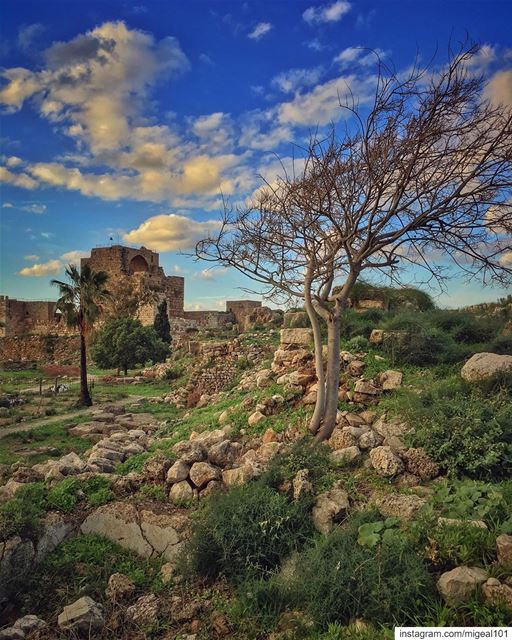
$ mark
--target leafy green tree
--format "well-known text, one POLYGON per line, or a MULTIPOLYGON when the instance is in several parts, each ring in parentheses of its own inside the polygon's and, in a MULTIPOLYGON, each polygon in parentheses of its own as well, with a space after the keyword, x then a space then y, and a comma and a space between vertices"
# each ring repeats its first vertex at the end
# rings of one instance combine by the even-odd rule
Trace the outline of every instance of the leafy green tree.
POLYGON ((67 324, 78 329, 80 336, 80 397, 78 405, 91 406, 92 402, 87 383, 87 364, 86 339, 103 310, 103 306, 110 297, 110 292, 104 287, 109 277, 105 271, 93 271, 87 264, 80 271, 76 265, 71 264, 64 270, 70 282, 65 282, 52 279, 51 284, 57 286, 60 291, 60 297, 57 303, 57 309, 61 311, 67 324))
POLYGON ((165 361, 169 351, 169 346, 160 339, 153 328, 143 326, 139 320, 124 316, 108 321, 98 334, 94 344, 92 354, 95 361, 100 367, 122 369, 126 375, 129 369, 138 365, 142 365, 148 361, 159 362, 165 361))
POLYGON ((166 343, 170 343, 172 339, 170 332, 170 325, 168 315, 167 305, 167 301, 163 300, 158 306, 157 313, 155 317, 153 326, 157 335, 162 341, 166 343))

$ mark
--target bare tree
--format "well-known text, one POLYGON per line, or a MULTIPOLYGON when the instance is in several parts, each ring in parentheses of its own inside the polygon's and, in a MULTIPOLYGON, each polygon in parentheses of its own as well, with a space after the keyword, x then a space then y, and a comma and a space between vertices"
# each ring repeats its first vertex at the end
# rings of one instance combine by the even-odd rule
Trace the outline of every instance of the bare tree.
POLYGON ((343 310, 347 307, 351 290, 361 274, 385 274, 398 284, 403 283, 406 268, 423 269, 427 281, 442 282, 456 271, 483 281, 509 281, 512 274, 510 232, 512 220, 512 111, 491 104, 483 98, 483 80, 470 72, 470 61, 478 48, 470 47, 451 55, 448 64, 439 70, 414 68, 404 78, 380 65, 372 106, 345 105, 351 116, 341 137, 334 130, 324 139, 313 138, 305 152, 304 167, 298 176, 283 175, 271 183, 265 181, 254 201, 242 208, 225 208, 222 228, 217 237, 202 240, 195 249, 197 257, 233 267, 258 283, 266 285, 264 295, 275 298, 283 295, 303 299, 313 329, 318 386, 317 401, 309 429, 319 441, 329 438, 335 425, 340 373, 340 330, 343 310), (319 318, 327 322, 327 364, 324 370, 319 318))

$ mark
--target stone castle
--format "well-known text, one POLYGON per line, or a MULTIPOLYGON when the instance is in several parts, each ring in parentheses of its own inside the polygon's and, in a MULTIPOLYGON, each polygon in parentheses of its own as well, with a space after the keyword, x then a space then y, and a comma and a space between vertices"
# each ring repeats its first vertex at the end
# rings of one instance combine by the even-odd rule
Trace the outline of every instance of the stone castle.
MULTIPOLYGON (((226 302, 226 311, 184 311, 185 281, 183 277, 166 275, 159 263, 159 254, 144 247, 136 248, 115 245, 113 246, 92 248, 90 257, 81 259, 81 266, 88 264, 95 271, 106 271, 114 284, 124 279, 137 284, 144 283, 155 291, 155 300, 141 309, 138 317, 144 325, 152 325, 158 305, 162 300, 166 300, 172 333, 184 333, 187 329, 218 328, 236 324, 240 330, 245 330, 252 324, 271 321, 273 312, 262 306, 261 302, 248 300, 226 302)), ((23 301, 0 295, 0 337, 4 338, 24 336, 67 335, 71 332, 66 326, 56 308, 56 302, 48 301, 23 301)))

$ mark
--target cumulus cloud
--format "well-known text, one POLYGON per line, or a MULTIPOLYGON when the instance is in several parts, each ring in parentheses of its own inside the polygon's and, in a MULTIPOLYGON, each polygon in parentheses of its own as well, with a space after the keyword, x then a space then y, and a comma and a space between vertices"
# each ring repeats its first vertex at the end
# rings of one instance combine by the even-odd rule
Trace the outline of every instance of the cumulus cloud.
POLYGON ((293 93, 306 87, 312 86, 318 82, 323 73, 323 68, 320 66, 308 69, 298 68, 288 70, 279 74, 272 79, 272 85, 284 93, 293 93))
POLYGON ((24 267, 17 273, 22 276, 35 277, 40 277, 52 275, 56 275, 61 272, 62 268, 62 262, 58 259, 54 259, 44 263, 36 263, 29 267, 24 267))
MULTIPOLYGON (((59 274, 68 264, 79 264, 81 258, 90 255, 86 252, 77 250, 72 250, 61 255, 60 258, 55 258, 43 263, 37 263, 23 268, 17 273, 22 276, 33 277, 40 277, 59 274)), ((34 261, 39 260, 39 255, 28 255, 23 258, 28 261, 34 261)), ((46 236, 43 232, 42 236, 46 236)))
POLYGON ((347 75, 338 77, 324 83, 315 86, 310 92, 297 95, 293 100, 280 104, 278 112, 279 123, 307 126, 312 125, 325 125, 332 121, 337 121, 345 114, 340 105, 346 100, 353 97, 362 104, 372 98, 372 89, 375 85, 375 77, 358 77, 354 75, 347 75))
POLYGON ((28 255, 24 256, 24 260, 32 262, 38 261, 40 257, 39 256, 35 254, 30 254, 32 255, 28 255))
POLYGON ((38 186, 38 182, 25 173, 14 173, 5 167, 0 166, 0 182, 2 182, 14 186, 32 190, 38 186))
POLYGON ((2 204, 2 208, 14 208, 14 206, 13 204, 9 202, 6 202, 2 204))
POLYGON ((350 2, 343 0, 338 0, 332 4, 323 5, 310 7, 303 12, 303 19, 309 24, 316 24, 332 22, 338 22, 344 15, 350 11, 351 6, 350 2))
POLYGON ((497 106, 502 105, 507 106, 512 108, 512 69, 497 71, 486 85, 485 94, 492 104, 497 106))
POLYGON ((225 274, 227 270, 226 268, 206 268, 196 273, 196 277, 201 278, 199 279, 210 281, 214 281, 217 277, 225 274))
POLYGON ((161 214, 149 218, 136 229, 124 234, 123 240, 131 244, 143 245, 158 251, 176 251, 193 249, 198 241, 219 231, 221 223, 215 220, 200 222, 175 214, 161 214))
POLYGON ((272 23, 266 22, 259 22, 255 27, 248 35, 248 38, 258 40, 268 33, 273 27, 272 23))

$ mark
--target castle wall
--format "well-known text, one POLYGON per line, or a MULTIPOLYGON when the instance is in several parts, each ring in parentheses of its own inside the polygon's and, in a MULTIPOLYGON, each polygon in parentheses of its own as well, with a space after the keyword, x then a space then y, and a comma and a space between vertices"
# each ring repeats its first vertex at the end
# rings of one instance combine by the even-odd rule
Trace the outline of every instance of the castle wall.
POLYGON ((79 336, 35 335, 0 337, 0 363, 25 363, 78 364, 80 357, 80 345, 79 336))

